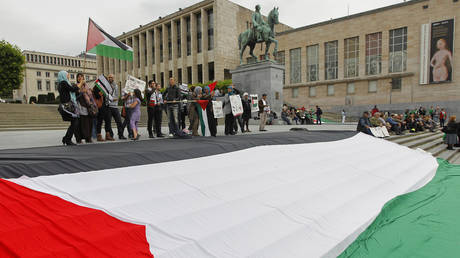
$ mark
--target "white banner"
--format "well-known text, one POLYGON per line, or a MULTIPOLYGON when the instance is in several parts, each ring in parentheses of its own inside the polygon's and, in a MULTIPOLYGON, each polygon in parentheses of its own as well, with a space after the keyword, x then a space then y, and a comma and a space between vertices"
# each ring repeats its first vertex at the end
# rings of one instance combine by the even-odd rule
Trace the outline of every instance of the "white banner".
POLYGON ((146 82, 138 79, 130 75, 129 74, 126 81, 125 88, 122 90, 129 93, 134 91, 135 89, 139 89, 143 95, 145 90, 146 84, 146 82))
POLYGON ((252 94, 251 96, 250 94, 251 104, 251 113, 254 113, 259 112, 258 99, 258 95, 256 94, 252 94))
POLYGON ((234 95, 230 96, 230 102, 232 110, 232 112, 234 116, 238 116, 242 114, 243 114, 243 108, 241 98, 239 95, 234 95))
POLYGON ((214 118, 218 119, 219 118, 223 118, 224 116, 223 109, 223 105, 222 101, 212 101, 213 106, 214 118))

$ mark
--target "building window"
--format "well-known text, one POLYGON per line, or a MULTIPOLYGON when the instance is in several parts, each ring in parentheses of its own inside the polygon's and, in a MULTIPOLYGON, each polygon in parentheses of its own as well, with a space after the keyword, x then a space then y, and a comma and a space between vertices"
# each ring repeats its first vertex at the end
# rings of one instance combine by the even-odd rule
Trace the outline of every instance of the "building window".
POLYGON ((197 42, 197 52, 200 53, 202 52, 202 27, 201 29, 202 23, 201 14, 196 14, 196 20, 197 42))
POLYGON ((214 81, 215 79, 214 63, 215 62, 209 62, 208 65, 208 71, 209 81, 214 81))
POLYGON ((56 64, 57 62, 56 57, 53 57, 53 64, 56 64))
POLYGON ((348 83, 347 86, 347 94, 354 94, 355 92, 355 84, 353 83, 348 83))
POLYGON ((37 71, 37 73, 36 73, 39 78, 41 75, 41 71, 37 71))
MULTIPOLYGON (((156 78, 156 74, 154 74, 152 75, 153 81, 157 82, 156 78)), ((163 86, 162 84, 161 86, 163 86)))
POLYGON ((232 79, 232 76, 230 72, 230 69, 224 69, 224 80, 232 79))
POLYGON ((292 88, 292 98, 297 98, 299 93, 299 88, 292 88))
POLYGON ((56 80, 54 83, 54 90, 57 91, 58 91, 58 83, 56 80))
POLYGON ((333 96, 335 92, 335 90, 334 85, 327 85, 327 95, 329 96, 333 96))
POLYGON ((214 22, 213 9, 211 9, 207 11, 208 19, 208 50, 213 50, 214 48, 214 22))
POLYGON ((46 56, 46 63, 49 64, 49 56, 46 56))
POLYGON ((181 85, 182 83, 182 70, 180 67, 177 71, 178 81, 181 85))
MULTIPOLYGON (((285 65, 285 51, 278 51, 275 58, 276 62, 281 65, 285 65)), ((283 86, 285 83, 285 72, 283 69, 283 86)))
MULTIPOLYGON (((147 59, 148 61, 147 45, 147 34, 149 32, 146 32, 146 33, 141 35, 144 43, 146 45, 143 47, 144 55, 144 66, 148 66, 147 59)), ((116 68, 115 66, 114 71, 116 68)), ((116 59, 115 62, 117 62, 116 59)))
POLYGON ((54 74, 55 79, 56 78, 58 77, 58 73, 56 71, 54 74))
POLYGON ((325 42, 325 78, 326 80, 337 79, 338 71, 338 41, 333 41, 329 42, 325 42))
POLYGON ((42 81, 41 80, 37 80, 37 90, 41 91, 42 89, 42 81))
POLYGON ((159 37, 160 53, 159 52, 160 56, 160 62, 163 62, 163 33, 162 28, 158 28, 159 37))
POLYGON ((344 44, 344 74, 345 78, 354 77, 358 76, 359 74, 359 37, 355 37, 351 38, 345 39, 344 44))
POLYGON ((191 24, 190 17, 187 17, 186 20, 186 28, 187 46, 187 56, 190 56, 191 54, 191 24))
POLYGON ((190 84, 192 83, 192 68, 193 67, 189 66, 187 68, 187 83, 190 84))
POLYGON ((29 54, 26 54, 26 59, 28 63, 30 61, 30 57, 29 54))
POLYGON ((377 80, 371 80, 373 81, 369 81, 368 84, 368 91, 369 93, 373 93, 377 92, 377 80))
POLYGON ((173 72, 170 70, 168 73, 168 79, 173 77, 173 72))
POLYGON ((297 48, 295 49, 291 49, 290 52, 290 82, 291 84, 296 83, 300 83, 301 81, 301 48, 297 48))
POLYGON ((402 87, 402 78, 393 78, 391 81, 392 91, 400 91, 402 87))
POLYGON ((180 52, 182 52, 181 47, 181 24, 179 19, 175 24, 176 24, 177 41, 176 44, 177 42, 177 57, 180 58, 182 53, 180 52))
POLYGON ((81 67, 81 62, 82 61, 78 60, 78 67, 81 67))
POLYGON ((203 83, 203 66, 204 65, 200 64, 197 66, 198 70, 198 83, 203 83))
POLYGON ((50 81, 46 81, 46 91, 51 91, 50 81))
POLYGON ((382 45, 382 32, 377 32, 379 33, 375 33, 366 35, 366 75, 373 75, 380 74, 381 72, 382 45))
POLYGON ((171 25, 167 25, 168 41, 168 60, 171 60, 172 58, 172 40, 171 29, 171 25))
POLYGON ((390 30, 389 45, 389 71, 390 73, 406 71, 407 53, 407 27, 397 29, 393 30, 390 30))
POLYGON ((318 81, 319 79, 319 45, 313 45, 307 47, 307 80, 310 81, 318 81))
POLYGON ((75 78, 74 74, 70 74, 70 79, 74 79, 75 78))
POLYGON ((309 86, 309 96, 311 97, 315 97, 316 95, 316 88, 315 86, 311 86, 310 88, 309 86))
POLYGON ((50 76, 50 72, 46 72, 45 75, 48 79, 50 76))
POLYGON ((75 60, 72 59, 71 62, 73 67, 75 67, 75 60))
POLYGON ((161 84, 164 88, 165 86, 164 81, 165 83, 164 78, 164 72, 161 72, 160 74, 160 78, 161 84))
POLYGON ((39 63, 43 62, 42 61, 42 56, 40 54, 39 59, 39 63))

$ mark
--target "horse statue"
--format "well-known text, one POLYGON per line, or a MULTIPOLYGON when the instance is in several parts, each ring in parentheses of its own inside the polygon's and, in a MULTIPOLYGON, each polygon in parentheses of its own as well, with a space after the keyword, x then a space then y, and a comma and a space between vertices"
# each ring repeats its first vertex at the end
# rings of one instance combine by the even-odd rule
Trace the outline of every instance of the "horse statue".
MULTIPOLYGON (((273 8, 268 15, 268 19, 267 23, 264 22, 262 17, 258 11, 259 11, 256 6, 256 12, 253 16, 253 20, 255 15, 260 15, 260 19, 262 19, 262 23, 258 28, 257 32, 255 27, 249 29, 239 35, 238 40, 239 47, 240 53, 240 64, 244 63, 243 62, 243 53, 248 45, 250 49, 250 55, 257 60, 257 58, 254 54, 253 51, 257 43, 265 43, 266 46, 265 51, 265 60, 269 60, 268 53, 271 44, 275 42, 275 47, 273 53, 274 58, 277 54, 278 46, 278 42, 275 38, 275 25, 279 23, 279 12, 277 7, 273 8), (257 37, 256 33, 259 33, 259 38, 257 37)), ((259 10, 261 8, 258 6, 259 10)))

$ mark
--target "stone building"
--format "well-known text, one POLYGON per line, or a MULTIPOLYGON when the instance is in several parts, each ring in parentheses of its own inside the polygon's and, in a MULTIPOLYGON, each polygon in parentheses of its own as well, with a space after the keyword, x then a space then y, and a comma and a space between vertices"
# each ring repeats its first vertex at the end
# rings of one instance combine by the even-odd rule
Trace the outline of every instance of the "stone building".
POLYGON ((433 23, 454 19, 454 30, 453 37, 460 34, 460 27, 454 18, 460 14, 460 2, 456 0, 413 0, 390 6, 279 33, 280 51, 278 59, 286 65, 284 93, 284 102, 298 106, 308 106, 321 105, 326 109, 338 112, 343 108, 350 114, 356 115, 376 104, 383 110, 398 111, 419 106, 440 105, 447 108, 452 113, 460 113, 460 71, 454 68, 460 67, 460 40, 454 38, 452 72, 451 82, 431 83, 426 79, 430 72, 430 28, 433 23))
POLYGON ((80 72, 85 73, 87 81, 94 80, 97 74, 97 68, 96 61, 94 56, 87 56, 86 61, 86 65, 84 64, 85 60, 84 56, 75 57, 39 52, 25 50, 23 53, 26 62, 25 64, 24 79, 19 89, 13 92, 13 98, 16 100, 20 100, 24 103, 28 103, 31 97, 36 97, 38 100, 38 95, 46 95, 53 92, 56 97, 59 96, 57 88, 57 80, 58 72, 62 70, 68 71, 70 74, 70 81, 75 82, 77 73, 80 72))
MULTIPOLYGON (((460 72, 452 69, 450 82, 440 83, 431 83, 426 79, 430 72, 430 28, 433 23, 453 19, 454 29, 452 37, 459 34, 460 27, 456 24, 454 17, 460 13, 460 4, 458 0, 414 0, 294 29, 284 24, 277 25, 276 30, 279 43, 279 54, 274 58, 285 66, 284 102, 292 105, 309 107, 320 105, 327 110, 339 111, 343 108, 355 115, 376 104, 387 110, 401 110, 419 105, 441 105, 455 112, 460 113, 457 103, 460 98, 459 80, 460 72)), ((128 62, 98 57, 98 73, 113 73, 121 86, 129 74, 144 80, 153 79, 164 86, 170 76, 184 83, 198 83, 231 78, 230 71, 239 65, 237 36, 249 27, 253 11, 226 0, 206 0, 120 35, 118 39, 134 48, 134 62, 128 62)), ((453 60, 451 67, 459 67, 460 58, 458 48, 460 40, 453 40, 453 60)), ((262 52, 258 44, 255 53, 260 57, 262 52)), ((267 14, 270 10, 263 9, 262 13, 267 14)), ((250 54, 246 50, 245 59, 250 54)))
MULTIPOLYGON (((105 74, 114 73, 117 81, 121 86, 125 81, 128 74, 147 81, 152 79, 164 86, 170 77, 175 77, 179 82, 188 83, 204 83, 215 80, 231 79, 230 70, 234 69, 239 64, 238 35, 249 27, 253 11, 226 0, 205 0, 189 7, 181 9, 174 13, 158 19, 152 22, 125 33, 117 37, 122 42, 132 47, 134 51, 134 57, 133 62, 121 61, 98 56, 98 71, 105 74)), ((275 29, 281 32, 292 28, 282 24, 278 24, 275 29)), ((269 9, 263 12, 268 13, 269 9)))

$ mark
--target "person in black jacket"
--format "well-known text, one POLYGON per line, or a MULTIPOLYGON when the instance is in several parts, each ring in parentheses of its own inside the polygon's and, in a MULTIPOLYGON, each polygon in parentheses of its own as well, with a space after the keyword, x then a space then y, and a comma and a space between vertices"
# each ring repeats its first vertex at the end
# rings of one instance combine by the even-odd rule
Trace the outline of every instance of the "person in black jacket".
POLYGON ((169 82, 169 86, 166 90, 164 96, 164 102, 166 103, 167 107, 167 112, 169 117, 170 131, 174 136, 178 136, 180 135, 179 130, 180 132, 179 125, 179 101, 181 100, 181 96, 179 88, 176 84, 175 80, 174 78, 170 78, 169 82))
POLYGON ((60 100, 61 106, 64 105, 68 107, 73 105, 73 108, 70 108, 63 112, 61 112, 62 117, 64 121, 70 121, 70 126, 69 126, 65 135, 62 139, 62 143, 69 146, 77 144, 72 142, 72 138, 78 126, 78 115, 79 117, 78 106, 76 100, 79 90, 78 86, 70 84, 69 79, 69 74, 65 71, 60 71, 58 74, 58 89, 60 96, 60 100))
POLYGON ((149 134, 149 138, 154 138, 153 126, 154 120, 154 101, 150 104, 151 97, 156 90, 156 83, 152 80, 148 81, 148 86, 145 91, 145 98, 147 102, 147 106, 148 122, 147 130, 149 134))
POLYGON ((316 106, 316 115, 317 119, 316 124, 322 125, 321 117, 323 113, 320 107, 318 106, 316 106))
POLYGON ((242 114, 243 122, 243 132, 251 132, 248 125, 251 117, 251 101, 249 98, 249 94, 245 92, 243 95, 242 103, 243 109, 243 116, 242 114), (244 130, 244 127, 246 127, 246 130, 244 130))

